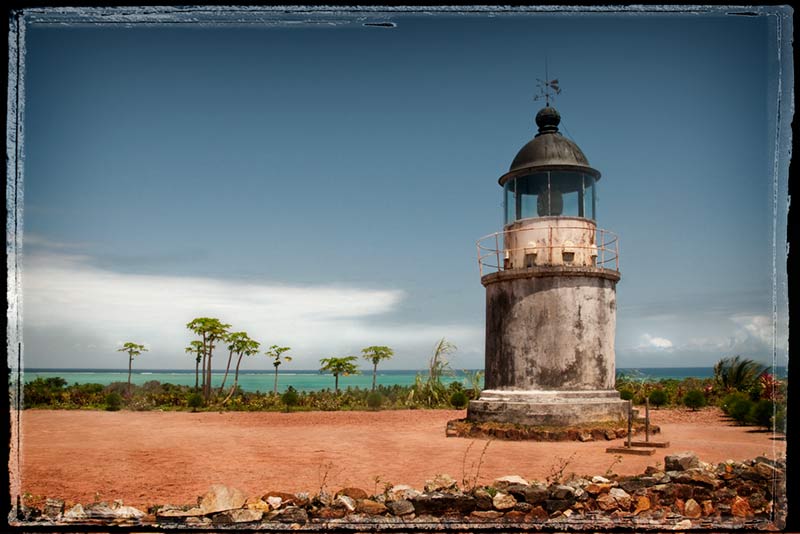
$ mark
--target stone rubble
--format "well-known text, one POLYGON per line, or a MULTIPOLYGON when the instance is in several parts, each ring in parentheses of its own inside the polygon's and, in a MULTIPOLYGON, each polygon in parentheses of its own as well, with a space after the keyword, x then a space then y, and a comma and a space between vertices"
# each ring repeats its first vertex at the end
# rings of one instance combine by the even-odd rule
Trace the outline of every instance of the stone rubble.
POLYGON ((774 461, 761 457, 746 462, 726 461, 715 466, 700 462, 695 453, 685 452, 666 456, 663 471, 651 466, 642 475, 630 476, 607 475, 555 481, 550 485, 513 475, 498 478, 488 486, 461 489, 452 477, 441 474, 426 482, 424 493, 406 485, 389 486, 381 494, 371 495, 361 488, 343 488, 331 495, 323 491, 312 497, 308 494, 271 491, 248 498, 236 488, 214 484, 193 506, 166 505, 150 508, 147 513, 117 501, 70 505, 56 498, 46 499, 40 508, 23 506, 17 511, 17 524, 80 525, 149 526, 157 528, 185 528, 212 527, 216 529, 325 530, 361 524, 366 529, 475 529, 479 525, 514 525, 515 529, 539 530, 550 524, 551 528, 592 531, 616 528, 648 530, 711 528, 719 529, 778 530, 785 524, 785 460, 774 461))

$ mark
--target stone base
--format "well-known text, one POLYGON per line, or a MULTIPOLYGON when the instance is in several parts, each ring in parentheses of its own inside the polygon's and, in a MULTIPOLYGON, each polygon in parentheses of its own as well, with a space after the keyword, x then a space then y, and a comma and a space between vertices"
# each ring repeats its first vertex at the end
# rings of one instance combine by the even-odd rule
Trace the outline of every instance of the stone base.
MULTIPOLYGON (((563 427, 530 426, 510 423, 498 423, 494 422, 478 423, 472 422, 466 419, 449 420, 446 427, 446 437, 455 437, 497 439, 515 441, 519 440, 536 441, 609 441, 627 437, 627 422, 615 421, 603 423, 593 423, 582 425, 563 427)), ((631 435, 644 434, 645 424, 636 423, 632 425, 631 435)), ((660 433, 660 427, 650 424, 650 434, 660 433)))
POLYGON ((531 426, 563 427, 613 421, 627 423, 628 401, 620 400, 617 390, 583 391, 538 391, 484 390, 478 400, 470 401, 466 418, 471 422, 480 423, 488 422, 509 423, 531 426))

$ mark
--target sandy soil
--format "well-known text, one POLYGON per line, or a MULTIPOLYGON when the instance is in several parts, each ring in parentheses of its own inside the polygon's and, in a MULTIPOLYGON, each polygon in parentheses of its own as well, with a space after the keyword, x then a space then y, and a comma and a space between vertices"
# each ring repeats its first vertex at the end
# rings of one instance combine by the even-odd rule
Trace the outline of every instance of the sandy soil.
POLYGON ((404 483, 419 488, 436 473, 448 473, 459 481, 465 477, 486 483, 502 475, 517 474, 529 479, 543 480, 566 463, 565 473, 602 474, 611 467, 616 474, 640 474, 646 466, 664 462, 665 454, 692 449, 708 462, 785 454, 785 442, 769 433, 732 425, 715 407, 696 412, 684 410, 651 410, 651 420, 663 429, 655 439, 671 442, 669 449, 659 449, 654 456, 622 456, 621 461, 604 451, 611 444, 620 445, 625 441, 543 443, 494 441, 486 448, 487 441, 445 437, 445 422, 466 416, 464 410, 353 412, 255 413, 120 412, 29 410, 22 413, 22 491, 38 496, 59 497, 71 503, 121 499, 127 504, 143 508, 156 503, 189 504, 216 482, 234 486, 253 496, 272 490, 317 492, 323 484, 328 491, 354 485, 373 493, 387 483, 404 483))

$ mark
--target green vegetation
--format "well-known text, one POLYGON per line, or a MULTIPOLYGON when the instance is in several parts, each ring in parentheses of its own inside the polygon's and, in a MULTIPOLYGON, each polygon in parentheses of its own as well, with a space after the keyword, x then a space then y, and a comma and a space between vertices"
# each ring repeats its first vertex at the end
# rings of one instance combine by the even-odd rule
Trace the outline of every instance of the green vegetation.
POLYGON ((431 407, 446 404, 449 400, 448 390, 442 382, 442 377, 446 374, 453 374, 446 356, 455 351, 457 347, 443 338, 438 341, 429 362, 427 378, 424 378, 418 373, 415 379, 415 384, 412 388, 410 400, 415 401, 425 407, 431 407))
POLYGON ((767 371, 767 367, 749 359, 742 359, 739 355, 731 357, 727 357, 720 360, 715 364, 714 369, 715 380, 718 386, 725 392, 738 391, 748 391, 754 388, 757 384, 760 376, 767 371))
POLYGON ((119 411, 121 408, 123 400, 122 396, 116 391, 112 391, 105 396, 106 411, 119 411))
POLYGON ((232 325, 226 324, 215 318, 202 317, 196 318, 187 323, 186 327, 197 335, 201 337, 202 351, 203 383, 202 382, 203 395, 206 402, 210 401, 212 394, 211 382, 212 372, 212 355, 217 341, 227 339, 228 335, 228 330, 232 325))
POLYGON ((283 353, 292 349, 289 347, 280 347, 276 345, 272 345, 265 353, 269 357, 273 358, 273 364, 275 371, 273 393, 277 394, 278 386, 278 368, 282 363, 284 361, 291 361, 292 359, 289 355, 282 356, 283 353))
POLYGON ((122 347, 117 350, 120 352, 124 352, 128 353, 129 357, 128 382, 127 392, 126 394, 130 397, 131 382, 131 378, 132 362, 134 357, 138 356, 143 352, 148 350, 142 345, 131 342, 126 342, 122 347))
POLYGON ((688 407, 694 411, 705 406, 706 404, 706 399, 702 390, 696 389, 692 389, 685 394, 683 398, 683 403, 688 407))
POLYGON ((656 407, 656 409, 666 404, 668 400, 667 394, 664 389, 658 388, 660 389, 655 389, 648 395, 649 403, 656 407))
POLYGON ((359 371, 354 362, 357 360, 357 356, 347 356, 343 357, 338 357, 324 358, 320 360, 322 367, 320 368, 320 372, 333 374, 335 378, 335 390, 338 395, 339 391, 339 374, 346 376, 353 374, 358 374, 359 371))
POLYGON ((363 358, 373 363, 373 371, 372 390, 375 390, 376 386, 377 366, 380 361, 386 359, 390 359, 394 354, 392 349, 386 346, 371 346, 362 349, 362 354, 363 358))
POLYGON ((466 407, 469 401, 467 395, 462 391, 457 391, 451 394, 449 401, 452 406, 457 409, 462 409, 466 407))
POLYGON ((299 403, 299 396, 296 390, 292 386, 288 386, 290 387, 281 395, 281 402, 286 406, 286 410, 289 411, 295 406, 299 403))
POLYGON ((372 389, 366 399, 367 404, 370 409, 376 410, 380 409, 383 402, 383 398, 380 392, 374 390, 374 384, 372 389))

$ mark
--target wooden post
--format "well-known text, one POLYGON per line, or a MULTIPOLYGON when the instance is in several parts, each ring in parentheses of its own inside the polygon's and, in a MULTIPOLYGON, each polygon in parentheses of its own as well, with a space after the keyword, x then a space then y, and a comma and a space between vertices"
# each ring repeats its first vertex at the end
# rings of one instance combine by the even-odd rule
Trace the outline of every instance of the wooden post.
POLYGON ((647 396, 645 399, 646 403, 645 404, 645 441, 649 443, 649 422, 650 424, 649 415, 649 399, 647 396))
POLYGON ((628 400, 628 404, 627 437, 627 443, 626 445, 629 449, 631 446, 632 420, 632 400, 628 400))

